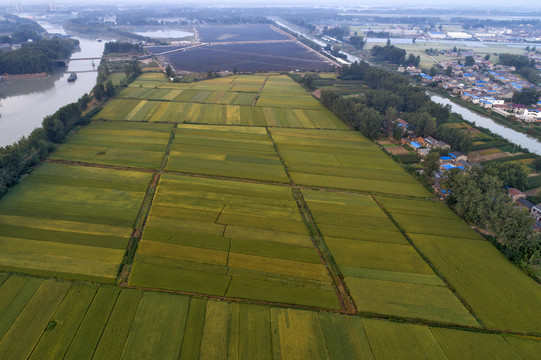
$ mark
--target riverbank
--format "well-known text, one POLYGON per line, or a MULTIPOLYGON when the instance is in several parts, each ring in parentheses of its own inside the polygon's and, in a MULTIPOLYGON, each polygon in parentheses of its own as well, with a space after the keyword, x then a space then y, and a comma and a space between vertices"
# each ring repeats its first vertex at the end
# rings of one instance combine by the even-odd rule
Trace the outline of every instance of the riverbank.
POLYGON ((541 127, 533 124, 526 128, 521 123, 508 119, 502 115, 490 111, 468 101, 465 101, 459 98, 452 96, 444 90, 440 89, 432 89, 427 92, 430 94, 432 93, 446 98, 455 103, 481 115, 490 118, 499 124, 511 129, 529 136, 541 142, 541 127))
POLYGON ((12 74, 14 75, 7 74, 0 76, 0 81, 11 81, 20 80, 35 79, 39 79, 46 78, 50 75, 44 72, 40 72, 42 73, 28 74, 12 74))

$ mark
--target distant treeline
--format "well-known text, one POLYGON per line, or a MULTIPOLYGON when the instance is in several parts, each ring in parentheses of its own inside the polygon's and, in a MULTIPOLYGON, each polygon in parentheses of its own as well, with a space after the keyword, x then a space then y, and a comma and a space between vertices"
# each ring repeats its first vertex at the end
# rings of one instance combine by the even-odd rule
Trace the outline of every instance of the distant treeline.
POLYGON ((6 43, 13 44, 25 42, 29 39, 35 40, 40 40, 45 31, 41 26, 34 21, 29 19, 23 18, 13 15, 3 14, 4 19, 0 19, 0 34, 11 34, 0 36, 0 43, 6 43))
POLYGON ((372 55, 379 60, 385 60, 397 65, 411 66, 419 66, 420 60, 420 56, 415 56, 411 53, 406 59, 406 51, 393 45, 392 46, 388 40, 387 46, 374 46, 371 50, 372 55))
POLYGON ((296 17, 287 16, 283 18, 289 22, 298 26, 302 27, 306 29, 310 32, 314 32, 316 29, 316 27, 312 24, 308 22, 307 22, 303 19, 296 17))
POLYGON ((115 53, 127 53, 142 54, 143 52, 143 48, 141 45, 124 42, 114 41, 116 42, 107 42, 105 45, 104 50, 104 54, 115 53))
POLYGON ((325 27, 322 32, 322 35, 332 37, 338 40, 342 41, 344 37, 349 36, 349 28, 347 27, 335 27, 329 28, 325 27))
POLYGON ((538 85, 541 83, 540 73, 536 66, 536 61, 533 59, 530 60, 527 56, 522 55, 504 54, 499 54, 499 64, 509 66, 514 66, 517 70, 517 72, 527 80, 533 84, 538 85))
POLYGON ((69 58, 74 49, 79 45, 78 40, 70 39, 54 38, 56 39, 41 40, 23 44, 19 50, 0 53, 0 74, 8 73, 9 74, 27 74, 44 72, 51 73, 55 68, 55 60, 60 59, 69 58))

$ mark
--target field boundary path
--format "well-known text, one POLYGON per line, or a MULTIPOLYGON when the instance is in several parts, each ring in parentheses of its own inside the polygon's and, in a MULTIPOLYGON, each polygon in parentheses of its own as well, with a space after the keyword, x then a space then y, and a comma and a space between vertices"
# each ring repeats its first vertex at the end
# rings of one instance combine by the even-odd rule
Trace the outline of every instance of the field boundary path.
MULTIPOLYGON (((251 106, 254 107, 256 104, 259 98, 261 93, 267 82, 270 76, 271 75, 267 75, 267 76, 263 82, 258 92, 253 101, 251 106)), ((271 136, 268 130, 268 128, 266 128, 267 133, 271 136)), ((277 149, 276 147, 275 145, 275 149, 277 149)), ((272 137, 271 138, 272 140, 272 137)), ((274 141, 273 142, 274 144, 274 141)))
POLYGON ((267 133, 279 158, 284 170, 290 181, 292 194, 298 209, 304 221, 315 249, 333 282, 338 298, 345 314, 357 314, 357 308, 350 293, 341 273, 328 248, 312 214, 309 209, 303 195, 300 191, 301 187, 297 186, 289 171, 286 163, 268 127, 266 127, 267 133))
POLYGON ((488 331, 488 329, 485 325, 479 318, 473 310, 466 300, 452 285, 434 265, 426 255, 420 250, 403 229, 400 225, 389 212, 379 200, 376 196, 370 195, 372 199, 376 202, 381 209, 388 217, 408 242, 419 255, 423 260, 432 270, 444 283, 446 286, 462 304, 474 319, 480 324, 482 328, 488 331))
POLYGON ((132 235, 130 238, 124 258, 121 265, 117 283, 120 286, 126 286, 131 273, 131 269, 137 249, 141 239, 155 196, 156 192, 161 176, 165 170, 177 127, 176 123, 172 129, 164 155, 159 169, 155 174, 147 189, 145 196, 141 205, 132 235))

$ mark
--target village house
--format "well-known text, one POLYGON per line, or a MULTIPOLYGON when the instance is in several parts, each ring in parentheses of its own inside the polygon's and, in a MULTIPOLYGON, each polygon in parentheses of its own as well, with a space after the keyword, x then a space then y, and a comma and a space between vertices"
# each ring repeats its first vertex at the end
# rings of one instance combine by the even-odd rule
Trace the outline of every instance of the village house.
POLYGON ((515 203, 521 198, 525 199, 526 198, 526 194, 519 190, 515 188, 509 188, 508 190, 508 194, 511 198, 514 203, 515 203))
POLYGON ((532 207, 530 213, 533 218, 537 221, 540 221, 541 219, 541 204, 537 204, 532 207))

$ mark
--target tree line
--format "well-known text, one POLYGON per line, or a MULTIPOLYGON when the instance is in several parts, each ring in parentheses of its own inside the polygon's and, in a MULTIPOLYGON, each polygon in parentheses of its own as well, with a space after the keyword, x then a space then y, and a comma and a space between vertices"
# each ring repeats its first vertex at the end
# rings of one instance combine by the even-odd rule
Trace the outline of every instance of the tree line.
MULTIPOLYGON (((109 74, 107 62, 102 62, 98 68, 98 78, 96 86, 92 89, 92 95, 85 94, 75 102, 62 107, 52 115, 44 117, 41 128, 34 129, 28 137, 23 137, 13 144, 0 148, 0 198, 12 187, 17 184, 21 176, 27 172, 54 151, 57 147, 75 127, 87 124, 94 115, 98 112, 100 108, 96 108, 83 115, 92 97, 104 101, 107 97, 114 96, 116 90, 112 83, 106 80, 109 74), (99 93, 101 88, 104 93, 99 93)), ((127 78, 123 84, 127 86, 127 81, 131 81, 141 72, 136 62, 126 65, 127 78)))
POLYGON ((437 136, 441 140, 448 142, 454 149, 467 153, 472 145, 471 137, 466 133, 448 126, 444 126, 450 119, 450 105, 443 106, 432 101, 423 89, 411 85, 408 79, 399 74, 390 72, 378 67, 372 66, 365 62, 356 62, 350 65, 346 65, 341 68, 339 78, 346 80, 361 80, 369 87, 360 96, 345 98, 330 90, 321 91, 321 102, 352 127, 361 132, 370 139, 376 139, 381 132, 390 135, 401 135, 401 130, 396 129, 395 120, 400 117, 409 123, 409 129, 419 136, 437 136))
POLYGON ((411 53, 406 59, 406 54, 407 54, 405 50, 391 45, 389 39, 386 46, 374 46, 371 50, 372 55, 379 60, 383 60, 388 61, 394 64, 399 65, 409 66, 411 65, 416 67, 419 66, 420 60, 420 56, 415 56, 411 53))
POLYGON ((499 64, 508 66, 512 66, 516 68, 516 72, 522 76, 527 80, 535 85, 539 85, 541 82, 540 74, 536 67, 536 62, 534 59, 530 59, 526 56, 522 55, 504 54, 499 54, 499 64))
POLYGON ((495 243, 506 256, 524 269, 540 255, 541 249, 541 236, 532 230, 534 220, 526 209, 515 207, 505 190, 506 186, 521 188, 525 186, 527 179, 526 175, 518 164, 508 163, 493 163, 482 168, 474 167, 467 171, 460 172, 456 170, 445 172, 441 182, 443 188, 451 191, 445 200, 461 216, 467 221, 492 234, 496 241, 495 243))
POLYGON ((104 54, 115 53, 126 53, 143 54, 143 46, 126 42, 115 41, 113 42, 109 42, 105 43, 104 50, 104 54))
POLYGON ((55 60, 69 58, 74 49, 79 45, 78 40, 70 39, 55 38, 53 39, 46 39, 23 44, 19 50, 0 53, 0 74, 8 73, 9 74, 27 74, 44 72, 49 73, 55 70, 55 60))

